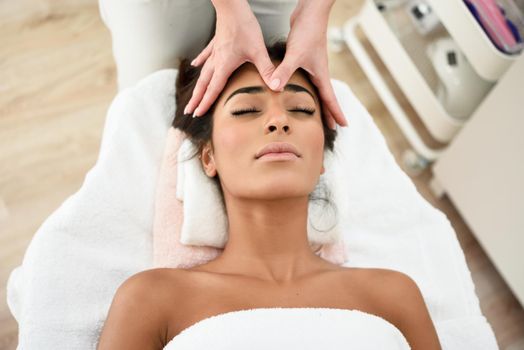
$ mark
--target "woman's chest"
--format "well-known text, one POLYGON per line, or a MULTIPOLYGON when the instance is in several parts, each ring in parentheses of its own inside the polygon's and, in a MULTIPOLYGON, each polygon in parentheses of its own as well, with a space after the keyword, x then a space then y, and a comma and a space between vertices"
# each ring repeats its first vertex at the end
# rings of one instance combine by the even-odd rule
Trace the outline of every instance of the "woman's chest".
POLYGON ((167 322, 166 343, 181 332, 200 321, 210 317, 234 311, 261 308, 297 308, 301 307, 330 308, 358 310, 377 315, 387 319, 390 317, 385 314, 376 300, 378 291, 372 285, 372 278, 367 278, 363 275, 358 276, 347 273, 340 273, 310 279, 301 283, 279 286, 269 286, 265 284, 240 278, 219 277, 187 279, 182 283, 183 287, 173 294, 177 296, 172 303, 166 302, 167 322))

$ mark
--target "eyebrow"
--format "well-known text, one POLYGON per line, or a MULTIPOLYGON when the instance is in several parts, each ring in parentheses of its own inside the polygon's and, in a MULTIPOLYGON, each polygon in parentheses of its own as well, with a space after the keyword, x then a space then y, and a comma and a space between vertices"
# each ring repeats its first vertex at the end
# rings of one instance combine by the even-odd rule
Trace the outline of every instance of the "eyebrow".
MULTIPOLYGON (((267 91, 267 89, 261 86, 250 86, 246 87, 242 87, 235 91, 225 100, 224 105, 235 95, 237 94, 244 93, 253 94, 258 93, 262 93, 267 91)), ((302 86, 294 84, 288 84, 284 87, 284 91, 299 92, 304 92, 308 93, 316 102, 314 95, 307 89, 302 86)))

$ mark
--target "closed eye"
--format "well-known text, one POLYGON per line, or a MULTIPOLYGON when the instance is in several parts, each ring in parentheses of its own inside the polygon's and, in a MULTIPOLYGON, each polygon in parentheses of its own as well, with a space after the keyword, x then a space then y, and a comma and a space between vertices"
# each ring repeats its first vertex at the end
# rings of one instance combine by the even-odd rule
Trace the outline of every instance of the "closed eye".
POLYGON ((252 108, 242 109, 234 111, 231 112, 232 115, 240 115, 249 113, 253 113, 260 112, 260 110, 258 110, 254 107, 250 107, 252 108))
MULTIPOLYGON (((314 108, 300 107, 297 106, 292 109, 288 111, 293 112, 305 113, 309 115, 311 115, 315 113, 315 109, 314 108)), ((249 107, 251 108, 236 110, 231 112, 231 114, 236 116, 239 115, 250 113, 256 113, 261 111, 259 110, 258 110, 254 107, 249 107)))

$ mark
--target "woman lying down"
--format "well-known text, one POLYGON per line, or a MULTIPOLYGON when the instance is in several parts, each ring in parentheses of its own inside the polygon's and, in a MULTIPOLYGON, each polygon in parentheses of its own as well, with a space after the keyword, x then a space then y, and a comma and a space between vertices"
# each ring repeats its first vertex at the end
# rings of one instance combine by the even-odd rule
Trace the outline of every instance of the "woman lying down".
MULTIPOLYGON (((229 225, 228 240, 221 255, 212 261, 188 269, 162 268, 143 271, 127 279, 117 290, 99 340, 98 349, 230 349, 286 348, 311 349, 321 347, 329 349, 409 349, 432 350, 441 348, 437 334, 418 286, 409 276, 398 271, 374 268, 353 268, 336 265, 316 255, 309 245, 307 234, 308 204, 320 176, 325 170, 323 166, 324 149, 333 151, 336 131, 329 128, 323 116, 318 93, 307 72, 300 68, 292 75, 282 93, 269 90, 253 64, 246 62, 233 73, 222 92, 207 113, 197 118, 182 113, 190 98, 201 70, 191 66, 187 60, 182 60, 176 82, 176 110, 173 126, 185 132, 197 147, 203 171, 217 183, 225 206, 229 225)), ((267 49, 273 63, 281 62, 285 54, 285 42, 278 42, 267 49)))

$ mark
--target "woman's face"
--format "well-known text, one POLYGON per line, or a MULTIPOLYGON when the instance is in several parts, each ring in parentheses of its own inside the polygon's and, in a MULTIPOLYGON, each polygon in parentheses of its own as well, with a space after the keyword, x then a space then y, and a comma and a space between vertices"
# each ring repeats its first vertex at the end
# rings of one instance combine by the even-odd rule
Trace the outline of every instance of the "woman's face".
POLYGON ((212 146, 209 142, 203 149, 201 156, 206 174, 212 177, 218 172, 224 193, 237 197, 268 199, 302 196, 306 196, 314 190, 320 176, 323 172, 324 135, 321 117, 321 107, 313 87, 301 73, 295 71, 282 92, 274 92, 267 87, 254 65, 248 63, 241 67, 230 79, 216 103, 213 118, 212 146), (293 160, 272 160, 268 157, 256 158, 256 154, 265 146, 273 142, 287 142, 295 146, 301 156, 293 160), (238 111, 252 109, 256 111, 235 115, 238 111), (236 91, 254 86, 249 93, 236 91), (301 110, 314 111, 311 115, 301 110))

